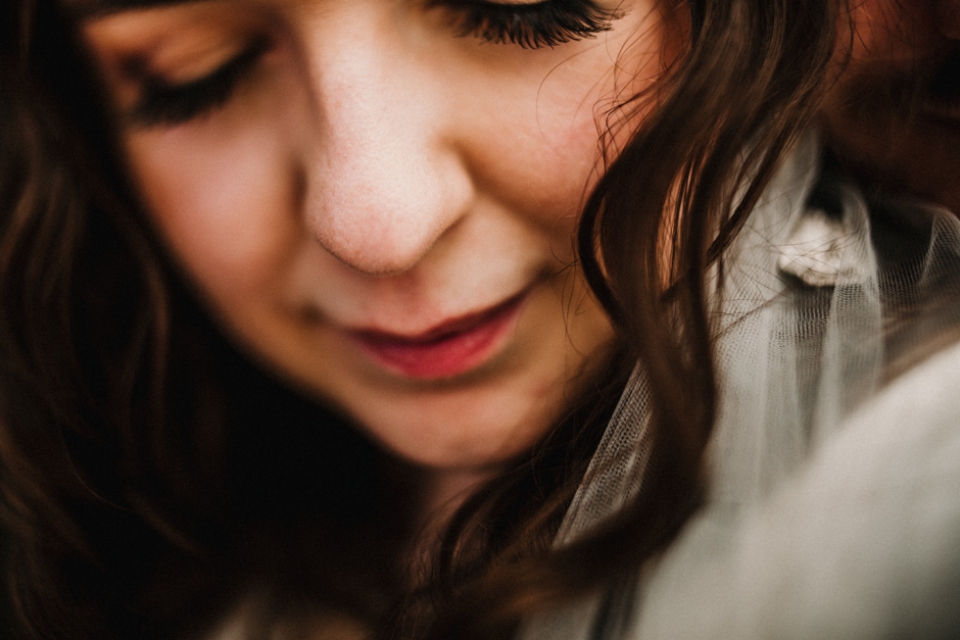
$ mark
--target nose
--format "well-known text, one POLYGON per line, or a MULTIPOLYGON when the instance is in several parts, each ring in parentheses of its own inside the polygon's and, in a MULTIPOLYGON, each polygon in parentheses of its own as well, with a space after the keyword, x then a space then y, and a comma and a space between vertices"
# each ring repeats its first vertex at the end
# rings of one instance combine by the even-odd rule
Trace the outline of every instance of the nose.
POLYGON ((435 244, 466 215, 473 196, 472 180, 456 149, 452 114, 445 99, 453 89, 432 63, 425 61, 416 41, 383 32, 392 28, 388 25, 377 28, 343 29, 332 37, 325 37, 309 55, 309 72, 317 135, 310 148, 303 202, 305 221, 311 233, 328 252, 356 270, 375 276, 406 272, 421 262, 435 244))
POLYGON ((935 14, 940 31, 946 36, 952 39, 956 40, 960 39, 960 0, 934 0, 935 4, 935 14))

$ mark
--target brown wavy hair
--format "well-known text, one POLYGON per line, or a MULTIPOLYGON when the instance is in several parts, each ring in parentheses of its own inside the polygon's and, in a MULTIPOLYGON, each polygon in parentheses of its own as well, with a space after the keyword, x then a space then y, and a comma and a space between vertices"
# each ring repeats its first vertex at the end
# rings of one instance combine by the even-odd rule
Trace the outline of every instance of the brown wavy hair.
MULTIPOLYGON (((233 349, 210 322, 157 241, 126 174, 95 76, 55 0, 17 0, 0 8, 0 278, 0 487, 11 534, 7 559, 8 588, 26 638, 187 638, 211 624, 248 592, 266 593, 276 615, 296 614, 318 602, 359 619, 376 620, 402 588, 398 560, 408 536, 409 497, 417 490, 411 472, 370 445, 343 419, 291 391, 233 349)), ((689 42, 654 96, 639 96, 618 106, 621 115, 654 98, 656 109, 609 167, 587 204, 579 232, 580 258, 591 285, 620 330, 618 356, 544 441, 471 499, 453 519, 426 589, 403 601, 381 624, 382 636, 505 638, 525 614, 626 580, 670 541, 701 498, 703 453, 714 418, 716 393, 704 280, 817 107, 834 46, 838 0, 663 0, 664 9, 689 15, 689 42), (573 546, 551 550, 550 543, 631 368, 639 359, 653 384, 655 447, 643 491, 603 528, 573 546)))
POLYGON ((0 16, 0 462, 3 514, 8 530, 5 577, 10 600, 25 637, 85 639, 189 637, 215 621, 249 593, 258 592, 277 616, 317 601, 357 619, 376 617, 396 590, 395 550, 405 536, 406 497, 413 492, 411 474, 366 441, 352 425, 262 372, 222 338, 168 259, 130 185, 100 89, 71 23, 54 0, 4 1, 0 16))

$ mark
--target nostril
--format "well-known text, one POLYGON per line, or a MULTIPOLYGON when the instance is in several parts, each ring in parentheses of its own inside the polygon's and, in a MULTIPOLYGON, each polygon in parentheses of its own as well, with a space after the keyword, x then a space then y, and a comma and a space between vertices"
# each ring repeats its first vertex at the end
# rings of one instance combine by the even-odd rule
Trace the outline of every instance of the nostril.
POLYGON ((394 275, 410 270, 424 259, 438 240, 456 226, 465 209, 438 197, 438 188, 425 188, 422 196, 414 198, 400 190, 393 191, 395 197, 391 200, 379 198, 368 202, 361 198, 337 208, 317 207, 311 231, 314 237, 327 252, 351 268, 364 274, 377 276, 394 275))

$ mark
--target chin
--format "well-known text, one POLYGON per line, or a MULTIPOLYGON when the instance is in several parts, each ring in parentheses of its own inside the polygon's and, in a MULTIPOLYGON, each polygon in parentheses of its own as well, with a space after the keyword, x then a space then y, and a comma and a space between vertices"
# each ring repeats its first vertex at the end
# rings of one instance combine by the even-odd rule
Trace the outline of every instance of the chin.
POLYGON ((370 398, 357 410, 351 412, 365 430, 388 450, 405 461, 427 468, 449 470, 474 470, 501 466, 532 448, 553 426, 567 402, 563 382, 551 385, 515 381, 508 383, 410 394, 405 397, 370 398))

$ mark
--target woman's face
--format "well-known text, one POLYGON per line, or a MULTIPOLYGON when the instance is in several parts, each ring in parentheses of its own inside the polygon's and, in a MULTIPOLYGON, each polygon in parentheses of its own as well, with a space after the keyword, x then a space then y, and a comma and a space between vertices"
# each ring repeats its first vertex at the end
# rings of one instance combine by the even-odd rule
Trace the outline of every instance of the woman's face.
POLYGON ((114 97, 131 166, 161 235, 225 329, 269 366, 350 415, 388 448, 415 462, 445 469, 480 470, 513 457, 541 437, 605 357, 612 328, 575 267, 572 243, 580 205, 598 170, 598 139, 612 103, 653 85, 673 47, 656 0, 577 1, 389 0, 198 0, 146 8, 144 0, 81 0, 91 10, 83 28, 114 97))

